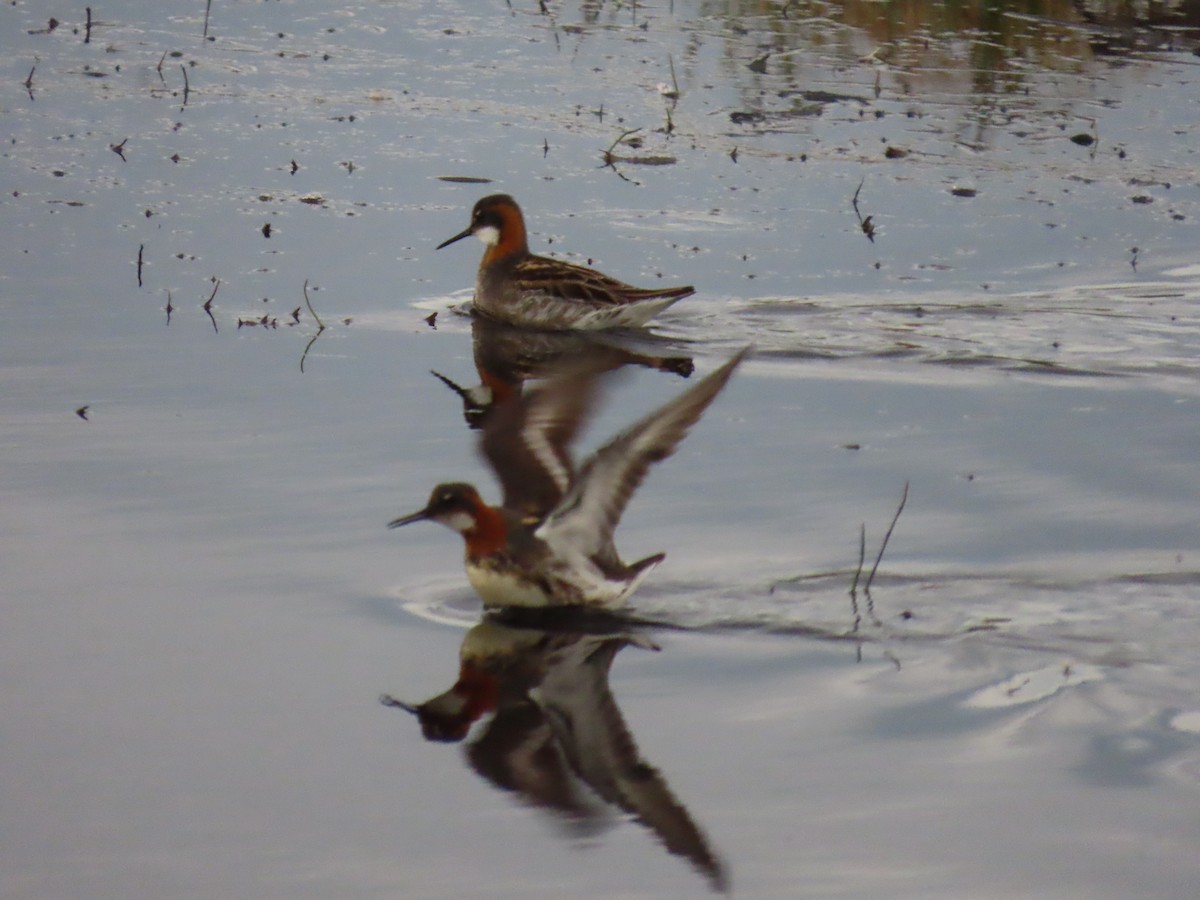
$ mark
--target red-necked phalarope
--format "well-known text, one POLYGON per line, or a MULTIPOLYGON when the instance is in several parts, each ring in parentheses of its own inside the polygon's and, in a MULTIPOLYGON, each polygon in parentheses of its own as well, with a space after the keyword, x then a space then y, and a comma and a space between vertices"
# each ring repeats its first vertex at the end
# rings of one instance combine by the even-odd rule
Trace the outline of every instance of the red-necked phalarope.
POLYGON ((487 246, 478 270, 473 307, 480 314, 516 325, 549 330, 588 330, 640 326, 679 299, 695 293, 692 286, 640 289, 591 269, 530 253, 523 215, 517 203, 508 195, 496 194, 477 201, 468 228, 440 244, 437 250, 473 234, 487 246))
POLYGON ((628 565, 619 560, 612 534, 628 502, 652 463, 668 457, 727 382, 748 351, 744 350, 683 393, 616 436, 594 454, 576 474, 567 450, 596 396, 597 372, 584 370, 564 373, 501 406, 483 429, 482 448, 503 486, 504 500, 499 508, 485 503, 471 484, 449 482, 435 487, 425 508, 388 523, 393 528, 421 520, 434 520, 462 534, 466 544, 465 562, 468 579, 488 607, 619 606, 666 554, 658 553, 628 565))

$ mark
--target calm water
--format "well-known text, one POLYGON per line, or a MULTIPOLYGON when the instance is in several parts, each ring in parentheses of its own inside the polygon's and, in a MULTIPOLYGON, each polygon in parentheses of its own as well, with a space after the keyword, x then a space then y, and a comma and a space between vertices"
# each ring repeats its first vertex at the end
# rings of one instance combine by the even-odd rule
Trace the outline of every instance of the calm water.
MULTIPOLYGON (((4 73, 0 267, 0 543, 5 586, 0 603, 0 894, 6 897, 696 897, 722 885, 741 897, 1192 897, 1199 882, 1200 707, 1196 700, 1200 532, 1199 83, 1187 17, 1131 26, 1094 7, 1089 25, 1066 3, 1017 11, 760 2, 588 3, 221 3, 203 40, 204 3, 95 5, 89 42, 82 13, 23 2, 0 10, 4 73), (463 228, 474 200, 499 189, 523 202, 535 247, 640 283, 694 283, 699 290, 629 346, 646 355, 691 356, 702 373, 750 341, 757 351, 672 459, 652 471, 617 535, 625 558, 669 552, 635 600, 649 627, 540 634, 481 626, 454 535, 430 526, 387 532, 386 521, 423 503, 434 482, 467 479, 496 496, 453 395, 427 373, 475 382, 468 300, 478 246, 432 247, 463 228), (498 678, 506 699, 458 744, 425 741, 415 720, 378 696, 419 704, 455 685, 462 665, 498 678), (848 596, 864 530, 868 571, 907 484, 910 490, 868 598, 848 596)), ((584 444, 591 447, 689 383, 636 365, 617 378, 584 444)))

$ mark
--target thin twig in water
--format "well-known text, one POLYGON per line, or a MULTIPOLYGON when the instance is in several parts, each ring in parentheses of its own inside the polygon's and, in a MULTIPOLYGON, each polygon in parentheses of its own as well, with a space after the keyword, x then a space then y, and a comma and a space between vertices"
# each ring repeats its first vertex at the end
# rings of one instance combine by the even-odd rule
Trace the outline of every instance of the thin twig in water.
POLYGON ((871 243, 874 243, 875 228, 872 220, 874 216, 863 217, 859 209, 858 200, 860 193, 865 182, 865 176, 861 181, 854 194, 852 200, 852 206, 858 220, 861 230, 868 238, 871 243))
POLYGON ((214 279, 214 287, 212 292, 202 308, 209 317, 214 327, 214 332, 219 334, 219 331, 216 320, 211 308, 212 304, 220 285, 219 279, 214 279))
POLYGON ((906 504, 910 482, 906 481, 904 487, 899 505, 885 534, 873 566, 864 587, 864 591, 869 598, 870 587, 875 576, 893 531, 906 504))
POLYGON ((208 39, 209 20, 212 0, 206 0, 206 5, 203 30, 203 38, 208 39))
MULTIPOLYGON (((858 563, 849 593, 851 600, 851 610, 853 618, 851 633, 857 633, 861 624, 861 614, 858 606, 857 591, 857 585, 861 576, 865 560, 865 522, 860 527, 860 551, 858 563)), ((858 652, 861 652, 861 644, 858 652)))
POLYGON ((85 44, 89 44, 93 25, 92 16, 92 11, 91 7, 86 7, 85 44))
POLYGON ((183 106, 187 105, 190 92, 190 86, 186 66, 181 63, 181 68, 184 80, 183 106))
POLYGON ((612 166, 614 161, 617 157, 614 156, 613 152, 618 145, 627 138, 641 130, 640 127, 623 131, 603 153, 602 156, 605 162, 606 166, 612 166))
POLYGON ((302 290, 306 306, 318 325, 318 329, 304 349, 300 363, 300 372, 304 372, 305 363, 307 355, 310 349, 326 327, 320 318, 316 313, 310 301, 307 288, 309 280, 305 280, 302 290))
POLYGON ((142 276, 143 266, 143 262, 144 244, 140 244, 137 259, 137 280, 139 288, 143 286, 143 280, 142 276))
POLYGON ((318 325, 319 331, 323 331, 326 327, 311 305, 307 290, 308 280, 305 280, 302 290, 306 305, 310 313, 318 325))
POLYGON ((857 587, 863 568, 865 560, 865 522, 860 527, 860 553, 857 567, 849 592, 852 598, 856 598, 856 593, 857 587))
POLYGON ((605 168, 609 168, 617 173, 617 178, 630 182, 630 184, 641 185, 642 181, 636 181, 617 168, 617 161, 620 157, 613 153, 619 143, 630 135, 641 131, 641 128, 629 128, 629 130, 618 134, 617 139, 611 143, 601 156, 604 160, 605 168))

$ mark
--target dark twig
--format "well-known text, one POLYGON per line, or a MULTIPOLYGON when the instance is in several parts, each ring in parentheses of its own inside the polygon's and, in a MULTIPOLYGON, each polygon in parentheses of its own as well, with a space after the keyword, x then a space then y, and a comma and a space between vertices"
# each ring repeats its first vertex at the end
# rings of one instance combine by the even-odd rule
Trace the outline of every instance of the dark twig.
MULTIPOLYGON (((618 162, 641 165, 659 166, 676 164, 677 160, 674 156, 658 155, 648 155, 626 156, 615 154, 614 149, 632 135, 643 129, 636 128, 623 131, 601 155, 604 163, 604 167, 612 168, 621 178, 634 184, 641 184, 626 176, 615 167, 618 162)), ((670 117, 668 112, 668 122, 670 117)))
POLYGON ((904 487, 899 505, 885 534, 873 566, 864 587, 864 591, 869 598, 870 588, 897 522, 906 504, 910 482, 906 481, 904 487))
POLYGON ((849 592, 852 598, 856 599, 857 586, 862 572, 865 560, 865 522, 860 527, 860 551, 858 565, 849 592))
MULTIPOLYGON (((853 623, 850 633, 857 633, 860 627, 862 619, 858 604, 857 587, 862 571, 865 559, 865 522, 860 527, 860 551, 858 563, 849 593, 851 600, 851 610, 853 617, 853 623)), ((861 655, 861 644, 858 651, 861 655)))
POLYGON ((212 0, 206 0, 206 5, 203 30, 203 38, 208 39, 209 22, 212 0))
POLYGON ((219 279, 214 279, 214 287, 212 292, 207 300, 203 305, 203 309, 209 317, 214 327, 214 333, 219 332, 216 320, 212 312, 212 304, 220 285, 219 279))
POLYGON ((303 294, 307 308, 317 323, 320 331, 323 331, 326 327, 311 305, 307 290, 308 280, 306 279, 302 289, 303 294))
POLYGON ((92 11, 91 7, 86 7, 85 44, 90 43, 91 33, 93 25, 92 15, 92 11))
POLYGON ((36 71, 36 63, 31 69, 26 79, 23 83, 23 85, 26 89, 31 99, 33 99, 33 95, 32 88, 34 72, 36 71))
POLYGON ((860 193, 865 182, 865 176, 861 181, 852 198, 852 206, 858 220, 860 228, 873 244, 875 235, 875 228, 872 220, 872 216, 863 217, 859 209, 858 200, 860 193))
POLYGON ((166 316, 166 324, 169 326, 174 309, 172 301, 172 296, 170 290, 167 291, 168 296, 165 308, 166 316))
POLYGON ((305 280, 302 290, 306 306, 318 325, 318 329, 304 349, 300 363, 300 371, 303 373, 305 369, 305 363, 307 355, 310 349, 323 332, 326 327, 315 311, 310 301, 308 293, 308 279, 305 280))
POLYGON ((143 285, 143 280, 142 276, 143 268, 143 262, 144 244, 140 244, 137 259, 137 282, 140 289, 143 285))
POLYGON ((601 154, 604 161, 604 167, 612 168, 613 170, 621 179, 631 183, 640 185, 640 183, 626 176, 621 171, 617 169, 615 164, 619 157, 612 152, 622 140, 640 130, 640 127, 622 132, 606 150, 601 154))
POLYGON ((186 66, 181 63, 181 68, 184 80, 183 106, 187 105, 190 92, 190 86, 186 66))
POLYGON ((614 167, 614 163, 618 158, 613 152, 620 143, 630 136, 641 130, 640 127, 623 131, 618 136, 606 150, 601 154, 606 166, 614 167))

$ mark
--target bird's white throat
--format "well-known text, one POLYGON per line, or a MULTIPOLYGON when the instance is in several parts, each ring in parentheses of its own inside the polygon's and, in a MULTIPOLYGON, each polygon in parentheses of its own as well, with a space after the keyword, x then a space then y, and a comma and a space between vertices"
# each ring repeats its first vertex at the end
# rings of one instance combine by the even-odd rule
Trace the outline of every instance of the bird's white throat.
POLYGON ((463 533, 475 527, 476 523, 475 518, 467 512, 455 512, 438 519, 440 523, 453 530, 463 533))
POLYGON ((494 226, 489 225, 478 228, 474 233, 476 237, 480 239, 485 245, 492 246, 498 243, 500 236, 500 230, 494 226))

